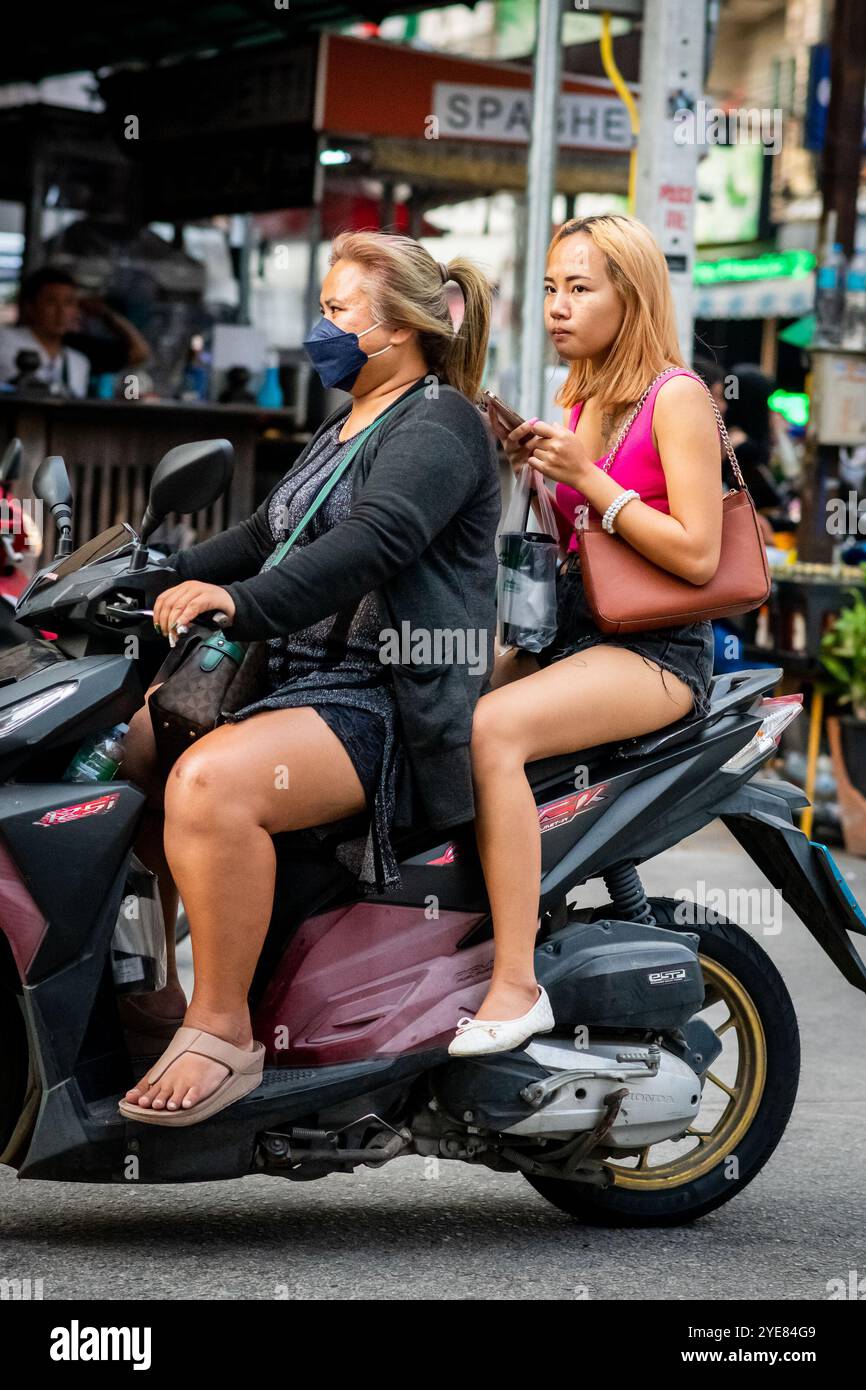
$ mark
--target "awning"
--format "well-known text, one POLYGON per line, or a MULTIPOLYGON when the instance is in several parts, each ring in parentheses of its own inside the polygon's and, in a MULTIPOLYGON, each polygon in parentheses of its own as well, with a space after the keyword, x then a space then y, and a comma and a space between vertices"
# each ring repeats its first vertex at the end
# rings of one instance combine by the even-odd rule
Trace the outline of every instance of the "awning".
MULTIPOLYGON (((153 64, 207 52, 224 52, 239 47, 284 42, 300 31, 361 21, 378 24, 387 16, 440 7, 449 0, 320 0, 230 0, 218 4, 188 5, 172 0, 125 0, 121 7, 113 0, 75 0, 75 4, 53 5, 48 14, 39 5, 19 6, 0 52, 0 83, 35 81, 51 76, 95 70, 127 63, 153 64)), ((464 0, 472 8, 476 0, 464 0)))
POLYGON ((796 318, 809 313, 813 306, 815 291, 815 278, 813 273, 801 276, 720 284, 694 288, 694 313, 696 318, 708 320, 759 319, 770 318, 796 318))

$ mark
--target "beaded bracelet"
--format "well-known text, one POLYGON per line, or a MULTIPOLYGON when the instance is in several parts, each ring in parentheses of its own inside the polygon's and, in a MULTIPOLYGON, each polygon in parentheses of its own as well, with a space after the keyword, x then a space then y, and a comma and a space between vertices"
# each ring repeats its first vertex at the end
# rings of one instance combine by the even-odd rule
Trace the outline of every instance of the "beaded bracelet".
POLYGON ((610 534, 614 534, 614 522, 621 509, 631 500, 635 499, 640 500, 639 492, 631 489, 622 492, 608 507, 602 517, 602 528, 610 534))

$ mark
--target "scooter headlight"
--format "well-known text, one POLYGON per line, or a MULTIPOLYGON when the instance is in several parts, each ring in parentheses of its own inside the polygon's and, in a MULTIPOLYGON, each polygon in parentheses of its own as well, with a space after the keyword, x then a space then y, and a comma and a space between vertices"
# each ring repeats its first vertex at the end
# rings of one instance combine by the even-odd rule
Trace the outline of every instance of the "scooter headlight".
POLYGON ((27 722, 43 713, 69 696, 78 688, 78 681, 65 681, 16 702, 0 713, 0 739, 14 732, 27 722))

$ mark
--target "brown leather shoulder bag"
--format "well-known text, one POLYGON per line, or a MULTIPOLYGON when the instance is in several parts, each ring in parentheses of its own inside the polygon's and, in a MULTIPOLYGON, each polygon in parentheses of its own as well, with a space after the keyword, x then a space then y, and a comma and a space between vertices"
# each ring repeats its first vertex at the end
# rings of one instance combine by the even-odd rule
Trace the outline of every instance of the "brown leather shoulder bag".
MULTIPOLYGON (((580 567, 587 599, 598 627, 606 633, 628 633, 683 625, 749 612, 765 602, 770 592, 770 580, 764 544, 753 503, 717 405, 708 392, 737 485, 723 496, 722 539, 719 563, 714 576, 704 584, 696 585, 654 564, 620 536, 604 531, 600 520, 589 520, 580 531, 580 567)), ((656 377, 641 397, 602 467, 608 472, 635 419, 660 377, 656 377)), ((677 369, 666 369, 662 377, 677 369)))

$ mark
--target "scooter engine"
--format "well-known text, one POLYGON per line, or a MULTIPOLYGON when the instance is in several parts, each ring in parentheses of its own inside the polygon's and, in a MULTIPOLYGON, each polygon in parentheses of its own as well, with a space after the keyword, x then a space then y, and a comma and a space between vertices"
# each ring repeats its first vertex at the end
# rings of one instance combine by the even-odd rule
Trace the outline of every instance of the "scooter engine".
POLYGON ((576 1049, 572 1040, 536 1038, 524 1050, 459 1061, 442 1069, 435 1082, 436 1104, 454 1118, 501 1135, 566 1139, 582 1132, 595 1131, 597 1143, 614 1149, 631 1150, 680 1136, 694 1120, 701 1103, 701 1079, 683 1059, 657 1045, 611 1040, 591 1043, 588 1049, 576 1049))

